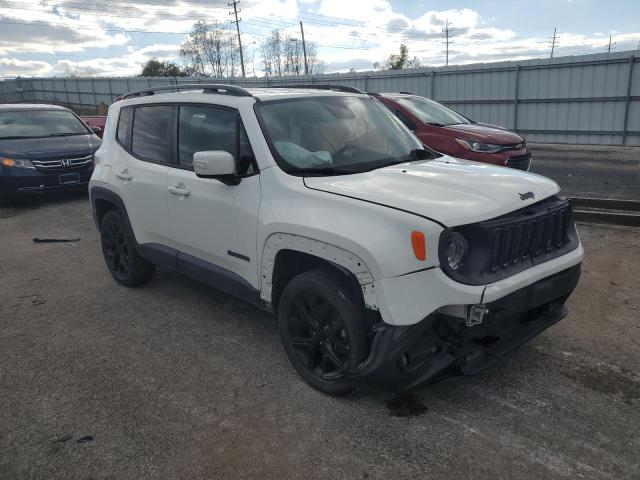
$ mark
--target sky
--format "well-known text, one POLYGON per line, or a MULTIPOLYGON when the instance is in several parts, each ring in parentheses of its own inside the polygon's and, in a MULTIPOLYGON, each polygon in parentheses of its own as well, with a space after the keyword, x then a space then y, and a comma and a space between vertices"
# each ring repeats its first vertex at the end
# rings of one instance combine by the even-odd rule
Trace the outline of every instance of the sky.
MULTIPOLYGON (((554 28, 558 31, 555 56, 606 52, 611 35, 611 52, 640 49, 640 0, 451 0, 240 0, 240 27, 245 54, 246 71, 261 77, 260 43, 274 27, 296 38, 300 37, 299 21, 303 22, 306 42, 316 42, 323 72, 371 70, 374 62, 383 62, 390 55, 398 52, 401 42, 408 46, 410 57, 417 57, 423 65, 436 66, 445 65, 443 30, 448 21, 450 29, 449 64, 460 64, 548 57, 554 28)), ((180 64, 179 49, 196 20, 215 21, 235 30, 227 0, 0 0, 0 78, 39 76, 126 76, 139 74, 144 63, 152 57, 180 64)))

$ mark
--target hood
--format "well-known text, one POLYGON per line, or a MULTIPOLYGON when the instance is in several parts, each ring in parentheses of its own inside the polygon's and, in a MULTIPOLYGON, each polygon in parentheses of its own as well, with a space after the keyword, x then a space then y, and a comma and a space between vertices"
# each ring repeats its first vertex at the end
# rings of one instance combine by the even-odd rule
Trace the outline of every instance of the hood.
POLYGON ((481 123, 471 123, 469 124, 460 124, 441 127, 452 132, 460 138, 467 140, 473 140, 491 144, 507 145, 521 143, 524 139, 519 135, 500 127, 493 125, 481 123))
POLYGON ((308 188, 368 201, 411 212, 434 220, 448 227, 452 227, 490 219, 522 208, 556 194, 560 189, 556 183, 545 177, 509 168, 500 167, 443 156, 437 159, 410 162, 352 175, 313 177, 305 177, 305 184, 308 188))
POLYGON ((0 155, 9 157, 35 159, 40 159, 64 156, 70 156, 68 157, 87 155, 96 151, 99 147, 101 143, 97 136, 88 134, 86 135, 78 135, 63 137, 54 137, 0 140, 0 155))

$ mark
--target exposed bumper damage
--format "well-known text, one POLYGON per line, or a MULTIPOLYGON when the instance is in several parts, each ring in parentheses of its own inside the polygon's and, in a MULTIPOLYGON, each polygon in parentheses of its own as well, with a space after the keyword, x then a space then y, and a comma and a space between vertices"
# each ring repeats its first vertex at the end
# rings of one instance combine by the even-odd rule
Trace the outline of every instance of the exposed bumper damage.
POLYGON ((348 376, 354 383, 363 383, 394 391, 405 391, 452 376, 474 374, 491 366, 511 350, 534 337, 566 316, 568 312, 564 303, 576 286, 580 276, 580 263, 570 268, 541 280, 485 305, 486 311, 480 325, 468 326, 464 319, 440 313, 433 313, 419 323, 411 326, 398 327, 380 323, 376 327, 370 357, 348 376))

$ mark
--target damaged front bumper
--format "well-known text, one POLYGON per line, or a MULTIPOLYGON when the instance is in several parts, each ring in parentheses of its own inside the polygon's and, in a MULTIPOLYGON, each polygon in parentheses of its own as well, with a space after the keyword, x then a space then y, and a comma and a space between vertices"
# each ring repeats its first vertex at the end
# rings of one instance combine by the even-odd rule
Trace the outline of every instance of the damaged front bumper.
POLYGON ((413 326, 399 327, 379 322, 374 329, 375 333, 369 358, 347 377, 355 384, 361 383, 393 391, 406 391, 453 376, 474 374, 491 366, 509 351, 526 342, 565 317, 568 313, 565 302, 577 285, 580 275, 580 263, 570 268, 532 284, 485 305, 481 323, 471 326, 462 318, 435 312, 413 326))

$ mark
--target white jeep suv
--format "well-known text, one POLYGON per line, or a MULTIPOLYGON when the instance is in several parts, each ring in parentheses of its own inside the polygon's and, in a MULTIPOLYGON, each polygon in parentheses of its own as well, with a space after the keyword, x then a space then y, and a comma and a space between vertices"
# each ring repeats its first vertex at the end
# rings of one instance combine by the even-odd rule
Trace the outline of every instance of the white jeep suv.
POLYGON ((132 92, 110 107, 102 146, 97 152, 89 193, 106 263, 117 283, 132 287, 148 282, 157 265, 174 269, 277 314, 279 331, 289 359, 302 378, 314 388, 338 396, 364 384, 397 391, 410 389, 454 375, 476 373, 567 315, 565 301, 578 283, 583 253, 568 201, 558 196, 559 186, 549 179, 524 172, 442 156, 427 149, 377 100, 351 87, 246 89, 228 85, 183 85, 132 92))

